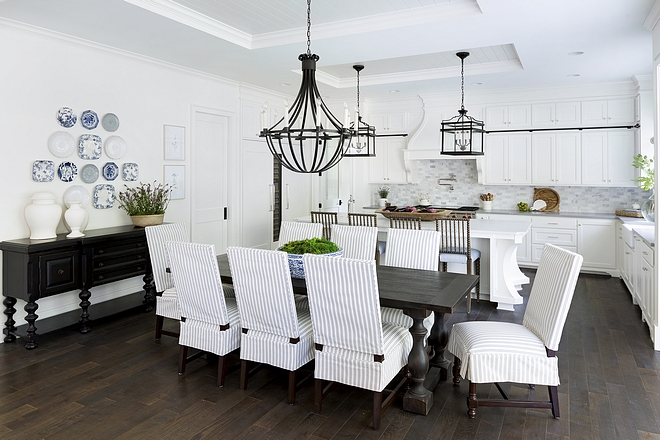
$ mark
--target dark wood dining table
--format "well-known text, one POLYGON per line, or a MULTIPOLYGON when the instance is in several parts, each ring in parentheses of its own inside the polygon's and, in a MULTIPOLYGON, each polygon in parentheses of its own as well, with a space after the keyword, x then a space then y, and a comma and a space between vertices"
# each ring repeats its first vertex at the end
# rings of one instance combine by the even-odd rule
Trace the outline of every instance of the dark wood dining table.
MULTIPOLYGON (((377 276, 381 306, 402 309, 404 313, 413 319, 413 325, 409 328, 413 338, 413 346, 409 356, 408 365, 411 373, 412 385, 404 396, 403 409, 420 414, 427 415, 433 405, 433 396, 432 391, 440 380, 446 380, 449 361, 445 359, 444 353, 448 339, 448 331, 445 325, 445 314, 454 312, 478 281, 478 276, 445 272, 410 269, 377 265, 377 276), (423 321, 431 312, 435 312, 435 322, 428 339, 428 344, 433 347, 434 356, 430 359, 424 344, 426 333, 423 321)), ((222 282, 231 284, 232 280, 227 254, 217 256, 222 282)), ((292 278, 294 293, 306 294, 305 280, 292 278)))

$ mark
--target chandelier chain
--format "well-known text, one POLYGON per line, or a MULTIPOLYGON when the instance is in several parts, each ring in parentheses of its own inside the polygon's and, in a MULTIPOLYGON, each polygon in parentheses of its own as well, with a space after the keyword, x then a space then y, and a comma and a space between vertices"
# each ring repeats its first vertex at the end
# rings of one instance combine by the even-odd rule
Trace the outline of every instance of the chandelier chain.
POLYGON ((311 0, 308 0, 307 3, 307 55, 311 55, 311 0))
MULTIPOLYGON (((357 70, 357 115, 359 118, 360 99, 360 72, 361 71, 357 70)), ((357 122, 359 121, 356 121, 356 128, 358 127, 357 122)))
POLYGON ((464 110, 464 58, 461 58, 461 110, 464 110))

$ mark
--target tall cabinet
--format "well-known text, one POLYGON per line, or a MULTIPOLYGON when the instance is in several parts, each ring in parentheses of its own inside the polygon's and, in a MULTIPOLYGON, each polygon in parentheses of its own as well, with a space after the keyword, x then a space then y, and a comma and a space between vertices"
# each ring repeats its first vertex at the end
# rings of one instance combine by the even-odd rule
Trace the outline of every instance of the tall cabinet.
MULTIPOLYGON (((399 137, 379 137, 376 143, 376 158, 369 158, 369 180, 371 183, 388 184, 407 184, 403 152, 406 147, 406 143, 405 138, 399 137)), ((369 115, 368 123, 376 127, 376 134, 392 134, 405 132, 407 116, 405 112, 399 113, 374 113, 369 115)))

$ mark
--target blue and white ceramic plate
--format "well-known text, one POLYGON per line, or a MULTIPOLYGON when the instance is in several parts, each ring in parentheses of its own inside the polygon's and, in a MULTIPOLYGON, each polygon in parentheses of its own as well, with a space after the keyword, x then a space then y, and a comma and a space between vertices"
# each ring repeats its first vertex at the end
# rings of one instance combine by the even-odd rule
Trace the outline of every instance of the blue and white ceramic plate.
POLYGON ((62 181, 67 182, 72 182, 76 177, 78 172, 77 167, 74 163, 70 162, 62 162, 58 168, 58 176, 62 181))
POLYGON ((102 154, 102 139, 97 135, 88 134, 84 134, 80 136, 78 146, 78 154, 81 159, 92 160, 99 159, 102 154))
POLYGON ((81 180, 85 183, 89 183, 87 184, 94 183, 98 178, 100 173, 98 169, 95 165, 91 164, 86 164, 81 170, 81 180))
POLYGON ((114 180, 118 177, 119 171, 119 169, 117 165, 113 162, 108 162, 103 166, 102 173, 105 179, 110 181, 114 180))
POLYGON ((47 160, 38 160, 34 162, 32 168, 32 177, 33 181, 38 182, 50 182, 54 180, 54 165, 53 161, 47 160))
POLYGON ((94 111, 90 110, 86 110, 81 113, 80 119, 82 126, 87 129, 93 129, 97 127, 99 122, 98 115, 94 111))
POLYGON ((122 166, 122 179, 125 181, 134 181, 138 180, 139 174, 139 168, 137 163, 124 163, 122 166))
POLYGON ((125 155, 127 148, 126 144, 122 137, 116 135, 112 135, 107 138, 105 142, 104 148, 106 155, 110 158, 115 160, 120 159, 125 155))
POLYGON ((93 196, 93 204, 96 209, 107 209, 111 208, 114 204, 115 200, 115 189, 113 185, 107 184, 99 184, 94 187, 93 196))
POLYGON ((64 192, 63 199, 65 205, 68 209, 70 207, 72 202, 80 202, 82 207, 86 207, 90 200, 90 196, 88 190, 84 187, 80 185, 73 185, 64 192))
POLYGON ((103 116, 101 123, 104 129, 109 132, 113 132, 117 130, 119 126, 119 120, 117 116, 112 113, 108 113, 103 116))
POLYGON ((74 126, 77 120, 77 116, 74 114, 72 109, 68 107, 63 107, 58 110, 57 115, 57 119, 61 126, 66 128, 70 128, 74 126))

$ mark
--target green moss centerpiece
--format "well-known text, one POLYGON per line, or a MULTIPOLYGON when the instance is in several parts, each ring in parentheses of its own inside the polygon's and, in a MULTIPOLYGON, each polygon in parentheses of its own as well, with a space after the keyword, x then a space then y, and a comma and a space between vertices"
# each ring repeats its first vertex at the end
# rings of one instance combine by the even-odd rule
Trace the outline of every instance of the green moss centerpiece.
POLYGON ((307 253, 316 254, 321 254, 333 257, 341 257, 343 254, 343 249, 339 248, 335 243, 321 238, 306 239, 289 242, 276 249, 288 253, 289 266, 292 278, 297 278, 304 279, 305 277, 303 262, 303 254, 307 253))

